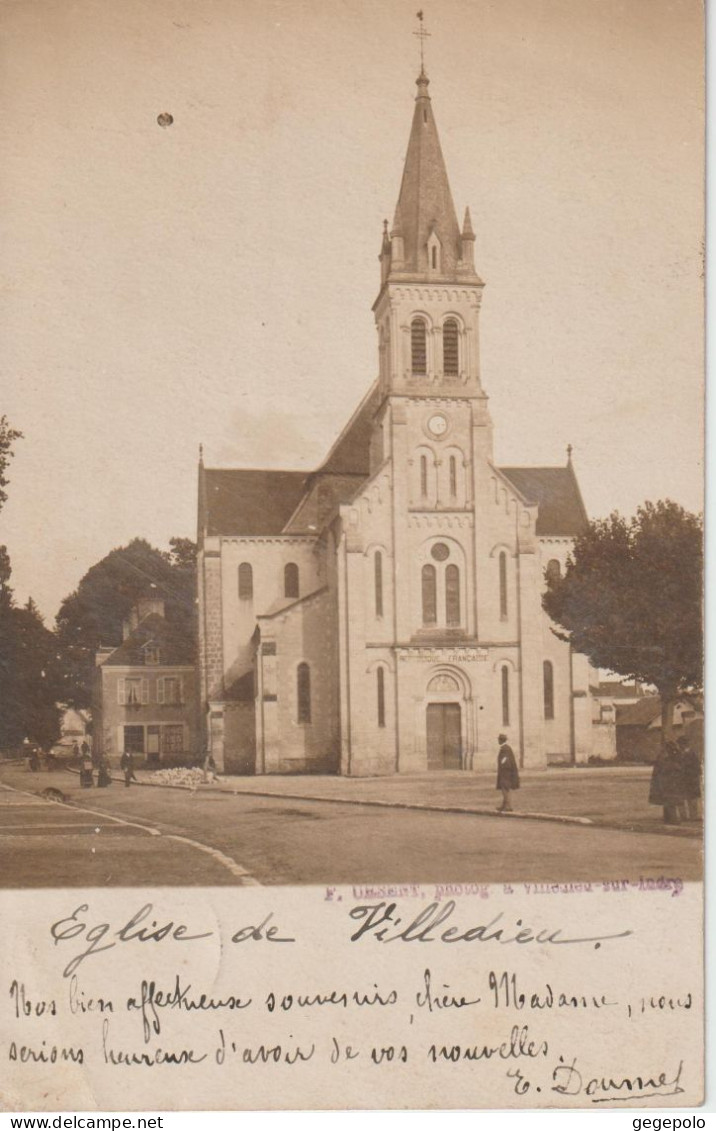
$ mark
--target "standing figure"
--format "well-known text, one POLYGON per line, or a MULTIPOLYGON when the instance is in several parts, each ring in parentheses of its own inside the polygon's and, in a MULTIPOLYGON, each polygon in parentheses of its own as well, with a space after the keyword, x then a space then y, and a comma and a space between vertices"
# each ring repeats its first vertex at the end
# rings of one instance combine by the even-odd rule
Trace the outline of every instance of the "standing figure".
POLYGON ((668 824, 681 824, 680 809, 685 800, 684 775, 678 748, 674 742, 667 742, 663 751, 655 763, 650 784, 649 803, 663 806, 663 821, 668 824))
POLYGON ((82 788, 90 788, 94 785, 93 772, 93 765, 91 757, 87 754, 82 757, 80 773, 80 783, 82 788))
POLYGON ((203 764, 203 779, 204 785, 210 782, 219 782, 220 780, 216 771, 216 764, 211 750, 208 750, 205 756, 203 764))
POLYGON ((497 812, 512 812, 511 791, 520 788, 519 772, 514 754, 508 743, 506 734, 499 734, 498 739, 499 747, 497 765, 497 779, 496 788, 502 792, 503 801, 497 812))
POLYGON ((702 770, 700 758, 690 745, 686 736, 682 734, 677 741, 677 746, 682 769, 685 814, 686 820, 699 820, 702 814, 701 804, 702 786, 702 770))
POLYGON ((128 789, 132 780, 137 781, 134 769, 134 763, 133 754, 128 751, 124 751, 121 758, 120 767, 124 774, 125 784, 128 789))
POLYGON ((97 785, 100 788, 108 787, 112 781, 107 760, 104 755, 99 755, 97 785))

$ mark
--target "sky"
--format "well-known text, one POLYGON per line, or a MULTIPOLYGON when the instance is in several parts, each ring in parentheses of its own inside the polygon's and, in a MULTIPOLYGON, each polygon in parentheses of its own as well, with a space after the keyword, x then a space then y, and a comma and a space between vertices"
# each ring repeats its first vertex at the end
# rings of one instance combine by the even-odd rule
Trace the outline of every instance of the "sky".
MULTIPOLYGON (((164 549, 172 536, 195 536, 197 461, 202 442, 207 466, 307 468, 318 464, 377 374, 377 340, 370 307, 378 292, 381 221, 393 218, 412 115, 419 59, 414 0, 51 0, 10 0, 1 6, 0 237, 4 258, 0 291, 0 409, 23 434, 10 469, 9 500, 0 514, 0 542, 8 546, 18 601, 32 595, 49 622, 92 563, 137 535, 164 549)), ((509 465, 563 465, 569 443, 589 515, 630 514, 646 499, 672 498, 692 510, 702 509, 703 321, 703 13, 699 0, 434 0, 424 5, 430 91, 458 216, 469 204, 476 233, 476 266, 485 283, 481 320, 482 375, 495 425, 495 461, 509 465)))

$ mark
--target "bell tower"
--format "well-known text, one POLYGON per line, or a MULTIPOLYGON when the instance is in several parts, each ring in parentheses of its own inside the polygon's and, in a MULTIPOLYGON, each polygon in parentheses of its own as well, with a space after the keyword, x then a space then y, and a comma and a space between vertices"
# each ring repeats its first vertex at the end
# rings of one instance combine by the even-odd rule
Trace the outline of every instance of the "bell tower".
MULTIPOLYGON (((492 453, 492 429, 480 375, 479 314, 484 284, 475 270, 474 254, 475 236, 469 210, 465 210, 462 226, 458 223, 430 97, 428 77, 421 66, 410 135, 400 189, 391 229, 385 221, 380 255, 381 287, 373 309, 379 337, 379 386, 384 410, 393 405, 392 419, 412 414, 406 399, 416 410, 420 401, 429 413, 422 423, 437 441, 458 416, 472 433, 469 445, 490 460, 492 453), (442 401, 439 414, 430 416, 428 402, 442 401)), ((374 447, 378 459, 390 450, 386 433, 374 447)))

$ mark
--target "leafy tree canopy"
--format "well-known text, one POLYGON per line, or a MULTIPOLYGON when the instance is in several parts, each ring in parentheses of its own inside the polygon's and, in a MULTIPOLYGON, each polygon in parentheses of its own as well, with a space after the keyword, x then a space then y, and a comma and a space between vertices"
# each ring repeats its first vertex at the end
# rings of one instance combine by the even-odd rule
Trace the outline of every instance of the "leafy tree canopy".
MULTIPOLYGON (((24 608, 17 608, 11 586, 11 563, 6 547, 0 545, 0 749, 6 750, 20 745, 25 737, 42 746, 50 746, 59 736, 60 711, 57 706, 60 683, 55 636, 45 626, 34 602, 30 600, 24 608)), ((0 510, 7 499, 7 469, 13 454, 13 445, 23 434, 10 426, 5 415, 0 417, 0 510)))
POLYGON ((549 615, 565 632, 559 634, 590 659, 594 665, 655 686, 666 705, 680 692, 702 687, 703 642, 702 635, 702 589, 703 551, 701 519, 670 500, 644 504, 630 520, 616 513, 604 520, 594 521, 576 541, 563 577, 547 576, 543 606, 549 615))
POLYGON ((9 483, 6 474, 9 462, 13 454, 13 446, 16 440, 22 438, 22 433, 10 426, 6 416, 2 415, 0 419, 0 510, 7 499, 7 494, 4 489, 9 483))
POLYGON ((120 645, 123 625, 137 599, 153 591, 164 599, 167 621, 190 641, 195 637, 195 544, 188 539, 176 538, 171 540, 169 552, 159 551, 143 539, 136 538, 126 546, 115 549, 88 570, 75 591, 62 601, 56 623, 66 680, 64 701, 76 707, 90 707, 92 677, 97 649, 101 646, 120 645))

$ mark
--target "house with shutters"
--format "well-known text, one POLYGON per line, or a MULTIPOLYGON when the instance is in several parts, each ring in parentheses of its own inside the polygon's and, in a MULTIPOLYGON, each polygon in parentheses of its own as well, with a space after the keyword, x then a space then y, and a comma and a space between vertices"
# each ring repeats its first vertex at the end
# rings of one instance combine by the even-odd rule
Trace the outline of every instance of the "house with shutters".
POLYGON ((151 594, 137 601, 123 627, 123 642, 117 647, 100 648, 96 656, 92 709, 93 729, 93 752, 107 756, 112 764, 117 764, 124 750, 132 752, 140 763, 143 758, 151 766, 182 764, 198 757, 195 645, 172 626, 165 617, 164 600, 151 594))
POLYGON ((493 454, 493 427, 480 360, 480 310, 484 285, 475 265, 475 234, 468 209, 458 224, 425 72, 421 69, 399 196, 392 226, 383 225, 378 292, 373 308, 377 332, 377 374, 320 467, 313 472, 209 468, 200 459, 198 496, 199 710, 217 765, 229 773, 323 773, 362 775, 493 768, 498 733, 506 733, 522 767, 542 767, 549 761, 585 762, 591 751, 590 667, 556 636, 540 604, 547 572, 562 570, 571 546, 588 521, 571 460, 549 467, 496 466, 493 454))

